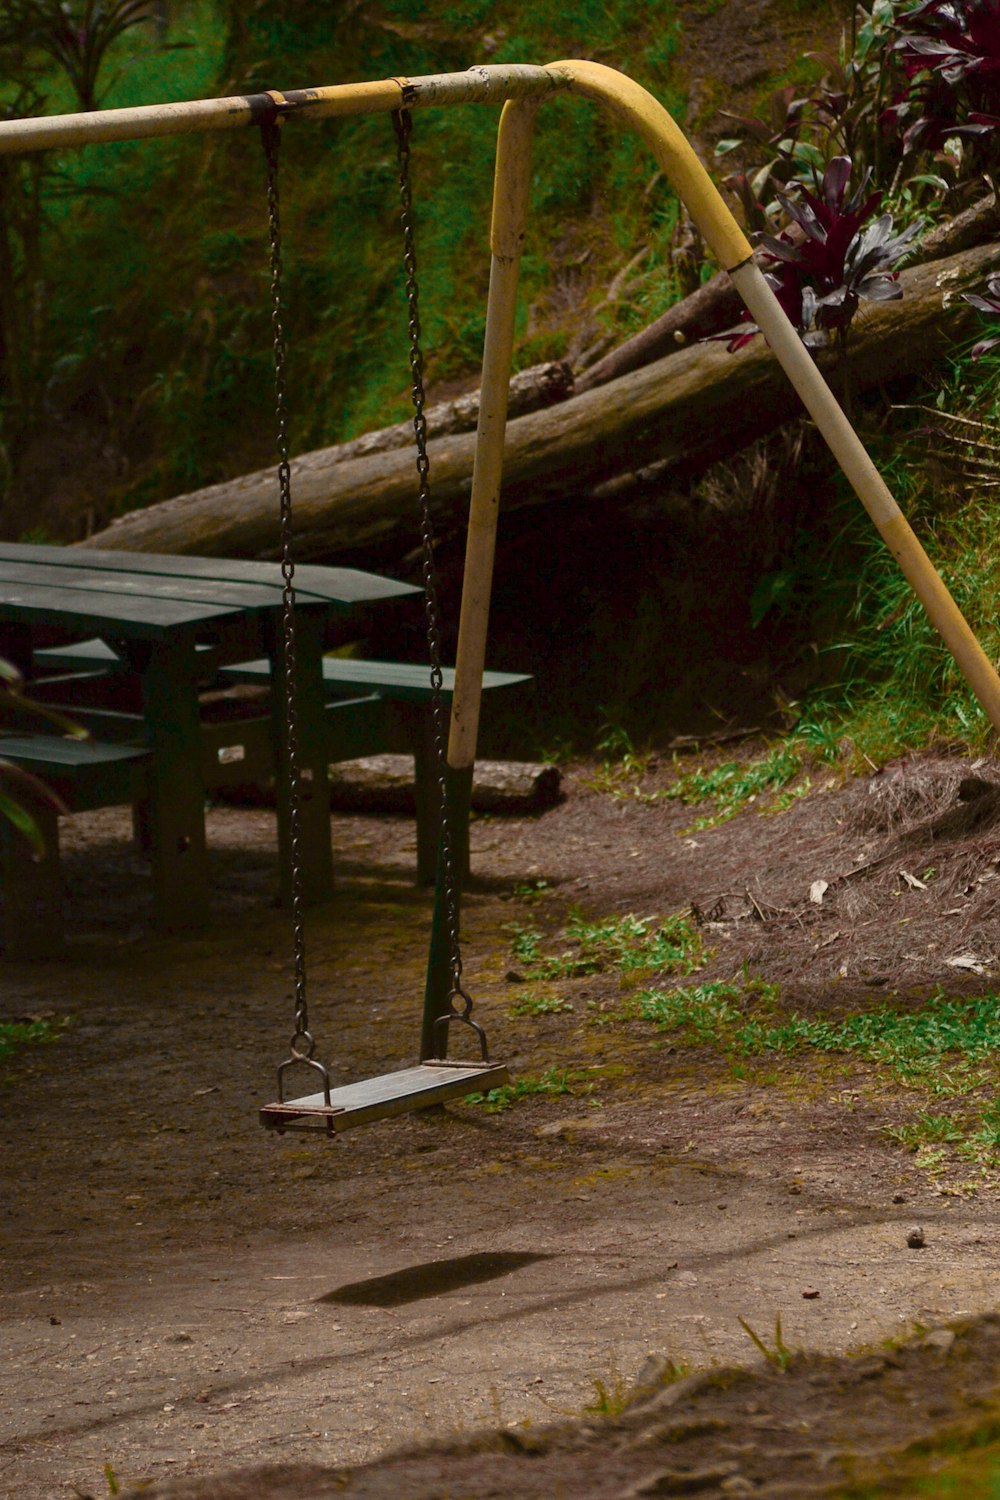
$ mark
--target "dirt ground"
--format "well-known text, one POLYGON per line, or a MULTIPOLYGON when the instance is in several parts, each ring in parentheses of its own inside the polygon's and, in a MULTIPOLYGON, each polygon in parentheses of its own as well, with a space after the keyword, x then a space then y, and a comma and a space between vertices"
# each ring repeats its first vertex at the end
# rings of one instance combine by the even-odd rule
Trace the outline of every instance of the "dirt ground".
MULTIPOLYGON (((215 905, 203 936, 163 937, 148 928, 149 873, 118 810, 68 819, 65 836, 71 943, 66 961, 4 967, 3 1015, 70 1017, 58 1041, 19 1054, 0 1093, 4 1166, 0 1495, 41 1500, 149 1485, 148 1495, 233 1497, 721 1494, 825 1494, 928 1429, 993 1410, 998 1323, 974 1322, 958 1335, 905 1336, 996 1310, 997 1183, 950 1168, 932 1176, 884 1133, 915 1108, 905 1092, 845 1067, 736 1072, 715 1050, 673 1046, 637 1022, 595 1027, 592 1012, 617 991, 618 976, 599 973, 567 981, 567 1009, 537 1016, 511 1013, 521 992, 508 924, 529 922, 556 936, 573 905, 594 917, 698 911, 713 955, 697 978, 750 972, 781 983, 784 1004, 809 1014, 990 987, 1000 956, 996 915, 1000 765, 926 756, 846 783, 835 771, 777 817, 750 810, 720 827, 689 835, 692 809, 596 791, 592 764, 567 770, 563 804, 537 818, 480 818, 473 827, 474 888, 465 901, 467 972, 494 1050, 521 1079, 564 1068, 577 1082, 568 1096, 527 1095, 501 1114, 463 1103, 324 1141, 265 1133, 256 1122, 291 1030, 287 917, 271 903, 276 874, 271 814, 222 808, 209 813, 215 905), (785 1374, 760 1360, 741 1317, 774 1352, 780 1346, 831 1355, 868 1349, 867 1363, 796 1359, 785 1374), (386 1452, 431 1439, 431 1456, 383 1462, 386 1452), (210 1475, 265 1465, 279 1470, 229 1485, 210 1475), (641 1371, 649 1399, 617 1415, 641 1371), (923 890, 900 878, 935 867, 923 890), (817 878, 830 884, 820 906, 808 899, 817 878), (753 1381, 721 1371, 758 1362, 753 1381), (914 1223, 924 1230, 923 1249, 906 1244, 914 1223)), ((415 1055, 430 898, 412 884, 415 838, 407 818, 334 816, 338 895, 308 919, 312 1025, 339 1081, 403 1065, 415 1055)), ((642 786, 655 791, 673 772, 653 765, 642 786)))

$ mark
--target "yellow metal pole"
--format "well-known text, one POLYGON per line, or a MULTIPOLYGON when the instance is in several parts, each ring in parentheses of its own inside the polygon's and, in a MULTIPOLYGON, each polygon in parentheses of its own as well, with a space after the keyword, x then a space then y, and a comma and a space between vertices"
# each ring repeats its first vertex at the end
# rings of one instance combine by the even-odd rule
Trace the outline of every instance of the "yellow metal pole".
POLYGON ((708 174, 671 115, 648 91, 625 75, 607 66, 587 61, 569 60, 549 64, 547 70, 575 93, 599 103, 624 124, 637 132, 645 141, 689 211, 690 215, 721 266, 728 271, 751 257, 752 248, 708 174))
MULTIPOLYGON (((468 866, 468 826, 484 672, 514 334, 517 286, 530 190, 532 133, 539 100, 528 99, 504 105, 499 129, 490 242, 492 251, 477 434, 462 590, 462 598, 446 771, 451 838, 456 877, 455 904, 468 866)), ((435 1023, 448 1012, 451 984, 449 925, 442 873, 439 868, 425 985, 421 1059, 443 1054, 443 1043, 435 1023)))
POLYGON ((539 65, 511 64, 476 67, 457 73, 395 78, 352 84, 247 95, 0 122, 0 155, 105 142, 154 138, 181 134, 244 128, 273 115, 276 106, 283 115, 300 114, 307 118, 328 118, 468 103, 503 104, 506 100, 545 96, 570 84, 539 65))
POLYGON ((1000 678, 873 464, 864 447, 751 256, 751 249, 724 201, 667 111, 639 85, 613 70, 591 62, 569 61, 550 64, 550 70, 568 81, 573 91, 600 102, 643 136, 686 205, 702 235, 732 279, 772 349, 966 679, 995 730, 1000 731, 1000 678))
POLYGON ((499 130, 490 243, 492 252, 479 413, 471 496, 448 755, 449 766, 457 770, 473 765, 475 758, 499 505, 520 258, 522 254, 530 188, 532 135, 538 100, 505 104, 499 130))
POLYGON ((770 286, 757 266, 750 262, 731 273, 734 283, 852 486, 979 701, 993 727, 1000 733, 1000 678, 876 468, 835 397, 780 306, 770 286))

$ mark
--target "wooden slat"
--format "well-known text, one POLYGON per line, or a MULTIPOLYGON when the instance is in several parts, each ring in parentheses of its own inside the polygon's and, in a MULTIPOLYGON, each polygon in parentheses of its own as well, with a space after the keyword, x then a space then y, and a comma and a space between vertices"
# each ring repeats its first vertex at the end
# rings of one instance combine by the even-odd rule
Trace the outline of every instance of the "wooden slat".
POLYGON ((164 639, 180 631, 195 631, 199 625, 210 622, 214 625, 229 619, 236 623, 245 612, 235 608, 167 599, 147 599, 67 587, 42 587, 25 583, 7 582, 0 575, 0 612, 5 620, 107 632, 123 638, 164 639))
POLYGON ((503 1064, 426 1063, 331 1090, 331 1108, 327 1108, 322 1093, 266 1106, 260 1110, 260 1123, 272 1129, 332 1129, 337 1132, 481 1092, 487 1092, 510 1082, 509 1072, 503 1064))
POLYGON ((75 739, 46 734, 30 735, 0 734, 0 759, 9 759, 41 773, 71 771, 76 768, 115 763, 140 761, 148 758, 147 752, 143 749, 85 739, 75 739))
MULTIPOLYGON (((0 563, 21 561, 46 564, 69 569, 105 569, 110 571, 218 582, 266 585, 280 592, 284 587, 278 562, 126 552, 115 550, 60 548, 34 544, 0 543, 0 563)), ((306 595, 346 607, 420 594, 420 587, 355 569, 306 564, 295 568, 295 592, 306 602, 306 595)))
MULTIPOLYGON (((133 671, 131 664, 125 657, 101 640, 96 638, 57 647, 41 648, 33 651, 33 662, 40 668, 72 671, 88 668, 95 671, 126 674, 133 671)), ((195 653, 209 653, 214 649, 210 644, 198 644, 195 653)))
POLYGON ((55 791, 71 812, 132 802, 149 767, 150 757, 146 750, 90 740, 64 739, 56 735, 12 735, 0 735, 0 759, 5 759, 35 774, 55 791))
MULTIPOLYGON (((281 599, 274 587, 260 583, 198 579, 181 576, 174 577, 95 567, 70 569, 47 562, 2 559, 0 563, 0 577, 5 581, 61 589, 67 587, 116 595, 126 595, 149 599, 169 599, 214 605, 228 605, 245 610, 278 608, 281 599)), ((302 603, 316 602, 304 597, 302 603)))
MULTIPOLYGON (((430 667, 422 664, 398 663, 330 657, 323 660, 323 681, 328 689, 354 690, 362 686, 396 701, 426 702, 432 698, 430 667)), ((223 668, 220 675, 234 681, 256 681, 269 679, 271 666, 265 659, 223 668)), ((530 674, 489 671, 483 673, 483 690, 488 691, 506 688, 531 681, 530 674)), ((446 698, 453 692, 455 668, 442 668, 442 692, 446 698)))

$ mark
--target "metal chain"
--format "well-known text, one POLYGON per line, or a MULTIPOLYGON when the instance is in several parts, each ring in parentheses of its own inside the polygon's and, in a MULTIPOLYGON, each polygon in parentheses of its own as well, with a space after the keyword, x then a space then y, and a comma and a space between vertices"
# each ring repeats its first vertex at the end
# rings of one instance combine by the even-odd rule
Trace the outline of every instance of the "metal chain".
POLYGON ((282 246, 278 178, 280 123, 275 116, 260 125, 267 170, 267 200, 269 229, 274 377, 280 505, 280 533, 284 672, 285 744, 289 794, 291 914, 293 931, 295 1032, 291 1040, 292 1058, 311 1059, 316 1044, 309 1030, 306 987, 305 942, 301 864, 301 791, 298 753, 298 726, 296 676, 296 631, 292 515, 286 387, 286 356, 282 304, 282 246))
POLYGON ((422 552, 422 565, 428 645, 431 665, 433 743, 440 795, 441 862, 449 943, 452 988, 448 1003, 451 1016, 468 1021, 474 1004, 463 988, 457 889, 447 777, 440 614, 437 576, 434 555, 434 529, 431 515, 424 378, 410 175, 410 138, 412 123, 410 111, 394 111, 392 117, 396 134, 410 348, 411 396, 414 414, 422 552), (456 1000, 463 1002, 459 1011, 456 1000))

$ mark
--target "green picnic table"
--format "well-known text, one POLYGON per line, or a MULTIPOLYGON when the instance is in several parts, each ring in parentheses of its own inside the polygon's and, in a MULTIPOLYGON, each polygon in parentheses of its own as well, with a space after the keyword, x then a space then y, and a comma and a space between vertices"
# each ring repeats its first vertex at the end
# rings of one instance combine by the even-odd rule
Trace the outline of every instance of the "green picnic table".
MULTIPOLYGON (((197 926, 205 919, 208 897, 199 683, 222 667, 257 657, 267 658, 275 681, 283 678, 282 581, 279 563, 0 543, 0 653, 30 677, 36 653, 96 637, 125 662, 139 685, 156 921, 169 929, 197 926)), ((306 899, 322 899, 333 888, 323 651, 362 635, 372 612, 420 593, 411 585, 353 569, 302 565, 295 572, 297 636, 296 667, 302 783, 301 861, 306 899)), ((290 839, 289 785, 284 760, 280 694, 274 694, 273 720, 280 852, 285 855, 290 839)), ((94 753, 60 758, 64 786, 72 790, 73 779, 94 786, 94 753)), ((104 756, 98 784, 105 785, 115 763, 128 756, 104 756)), ((18 758, 7 735, 11 760, 31 768, 30 754, 22 742, 18 758)))

